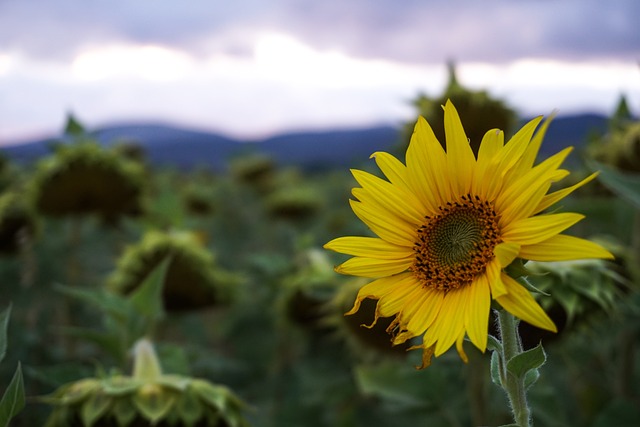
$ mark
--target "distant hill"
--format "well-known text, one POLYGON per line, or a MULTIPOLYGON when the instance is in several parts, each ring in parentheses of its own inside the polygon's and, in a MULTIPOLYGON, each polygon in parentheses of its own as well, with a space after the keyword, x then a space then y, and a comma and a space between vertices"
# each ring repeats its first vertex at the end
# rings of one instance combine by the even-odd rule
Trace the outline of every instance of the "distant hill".
MULTIPOLYGON (((272 156, 279 165, 294 165, 309 170, 356 166, 376 151, 388 151, 397 148, 401 143, 399 129, 387 126, 356 129, 287 133, 251 142, 244 142, 218 134, 203 132, 156 124, 130 124, 105 127, 91 132, 103 145, 112 145, 119 142, 133 142, 144 148, 148 160, 153 166, 168 165, 183 169, 204 166, 220 171, 224 170, 232 157, 247 152, 263 153, 272 156)), ((550 127, 541 150, 541 155, 547 156, 569 145, 580 148, 592 133, 605 133, 608 117, 594 114, 557 117, 550 127)), ((32 162, 50 153, 49 145, 55 138, 43 140, 0 148, 0 152, 20 163, 32 162)))

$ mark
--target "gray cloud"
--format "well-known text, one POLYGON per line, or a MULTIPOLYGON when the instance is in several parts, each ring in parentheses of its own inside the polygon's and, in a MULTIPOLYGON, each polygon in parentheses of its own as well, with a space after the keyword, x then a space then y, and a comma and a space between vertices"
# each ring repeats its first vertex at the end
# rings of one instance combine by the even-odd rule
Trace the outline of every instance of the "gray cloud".
POLYGON ((242 52, 249 48, 250 38, 255 31, 270 29, 292 33, 317 49, 338 48, 352 55, 421 63, 437 63, 452 58, 462 61, 504 61, 531 56, 574 60, 600 58, 613 58, 636 61, 640 56, 640 33, 637 29, 640 4, 637 0, 618 0, 605 3, 600 0, 487 0, 480 2, 465 0, 438 2, 431 0, 353 0, 349 1, 257 0, 216 1, 194 0, 187 2, 152 0, 121 0, 82 2, 70 0, 0 0, 0 49, 19 50, 33 56, 68 58, 82 46, 110 41, 132 41, 142 43, 159 43, 199 53, 212 50, 242 52))

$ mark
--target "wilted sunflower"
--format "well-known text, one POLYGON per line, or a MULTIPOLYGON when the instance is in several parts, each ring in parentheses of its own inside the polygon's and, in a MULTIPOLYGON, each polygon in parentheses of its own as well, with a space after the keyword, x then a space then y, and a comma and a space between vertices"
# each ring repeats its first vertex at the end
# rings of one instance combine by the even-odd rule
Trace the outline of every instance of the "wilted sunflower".
POLYGON ((491 299, 497 301, 504 309, 528 323, 547 330, 556 331, 554 324, 526 289, 504 271, 516 258, 539 261, 555 261, 588 258, 612 258, 611 254, 597 244, 561 233, 584 217, 576 213, 541 213, 546 209, 595 177, 594 173, 571 187, 548 193, 551 184, 567 176, 569 172, 559 168, 570 151, 570 147, 534 166, 534 162, 549 121, 545 122, 534 137, 534 132, 542 117, 531 120, 504 145, 504 132, 495 129, 486 132, 475 158, 455 107, 448 100, 444 108, 446 151, 441 146, 426 120, 419 118, 406 154, 406 165, 387 153, 374 153, 373 157, 388 181, 359 170, 353 170, 353 175, 361 187, 352 191, 357 200, 349 201, 355 213, 378 237, 340 237, 326 244, 325 248, 355 256, 336 268, 336 272, 376 279, 360 289, 353 308, 347 314, 356 313, 365 298, 378 299, 374 323, 381 317, 395 317, 387 331, 393 334, 392 344, 400 344, 423 334, 422 343, 412 348, 423 348, 423 367, 429 366, 432 355, 440 356, 455 343, 461 357, 466 360, 462 345, 465 334, 480 351, 486 350, 491 299))

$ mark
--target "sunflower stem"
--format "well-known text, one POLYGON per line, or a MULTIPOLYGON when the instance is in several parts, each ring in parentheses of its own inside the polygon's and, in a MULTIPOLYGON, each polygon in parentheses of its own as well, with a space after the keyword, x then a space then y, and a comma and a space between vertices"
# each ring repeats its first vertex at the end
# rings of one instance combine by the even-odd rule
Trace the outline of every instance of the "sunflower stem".
POLYGON ((512 411, 515 423, 520 427, 531 427, 531 415, 527 400, 524 378, 519 378, 507 370, 507 364, 511 359, 519 354, 523 351, 518 330, 518 320, 508 312, 502 309, 497 311, 498 315, 498 320, 502 344, 502 352, 500 356, 502 360, 501 366, 502 368, 503 388, 507 394, 512 411))

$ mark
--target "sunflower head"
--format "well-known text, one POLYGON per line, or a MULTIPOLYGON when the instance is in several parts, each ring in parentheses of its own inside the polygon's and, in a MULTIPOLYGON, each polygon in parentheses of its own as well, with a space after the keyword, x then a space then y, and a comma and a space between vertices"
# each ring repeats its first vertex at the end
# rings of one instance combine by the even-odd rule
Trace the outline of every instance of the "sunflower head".
POLYGON ((392 317, 393 321, 388 329, 396 346, 421 335, 423 341, 414 346, 423 350, 423 366, 428 366, 432 355, 439 356, 455 343, 462 358, 467 360, 461 345, 466 336, 480 351, 485 351, 487 344, 489 311, 492 300, 517 317, 539 328, 556 331, 554 324, 528 291, 504 270, 515 260, 556 261, 589 258, 612 258, 611 254, 597 244, 561 233, 584 217, 575 213, 545 213, 546 209, 595 177, 591 175, 571 187, 550 192, 551 185, 570 174, 560 167, 570 148, 536 164, 536 157, 549 121, 545 121, 535 134, 542 117, 531 120, 505 144, 503 131, 493 129, 486 132, 474 154, 455 107, 448 100, 443 108, 445 141, 439 141, 425 119, 419 117, 407 151, 405 164, 385 152, 372 155, 387 180, 356 169, 353 174, 360 187, 352 190, 351 208, 377 237, 343 237, 332 240, 324 247, 354 257, 335 268, 337 272, 373 279, 359 290, 354 306, 347 314, 355 314, 365 299, 377 300, 374 318, 392 317))
POLYGON ((211 253, 206 250, 194 234, 183 232, 168 233, 157 231, 151 231, 146 233, 141 241, 127 249, 118 262, 117 268, 108 281, 108 287, 120 294, 129 294, 142 284, 147 275, 157 267, 166 257, 171 257, 163 290, 164 309, 174 312, 193 310, 227 303, 241 278, 219 267, 211 253))
POLYGON ((133 375, 112 375, 102 378, 87 378, 63 385, 43 400, 54 407, 47 421, 46 427, 140 427, 163 426, 188 427, 199 426, 226 426, 241 427, 249 426, 242 413, 246 405, 227 388, 201 379, 163 373, 152 344, 146 340, 141 340, 135 345, 133 375))
POLYGON ((144 171, 141 165, 123 157, 113 151, 102 148, 95 140, 83 139, 70 143, 57 144, 55 153, 40 162, 31 183, 31 192, 36 208, 45 215, 54 217, 69 216, 97 215, 107 223, 117 222, 121 217, 139 215, 143 209, 145 189, 144 180, 144 171))

